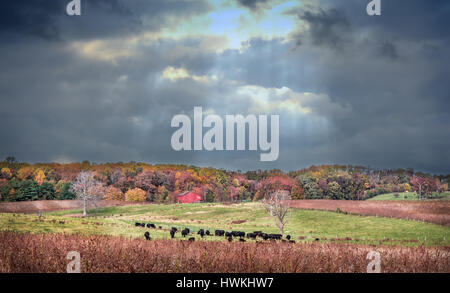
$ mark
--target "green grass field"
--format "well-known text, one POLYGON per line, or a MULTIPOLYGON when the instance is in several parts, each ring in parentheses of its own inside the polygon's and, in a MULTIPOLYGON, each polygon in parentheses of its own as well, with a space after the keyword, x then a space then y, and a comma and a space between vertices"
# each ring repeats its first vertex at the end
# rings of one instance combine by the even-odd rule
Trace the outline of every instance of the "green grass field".
MULTIPOLYGON (((398 193, 391 193, 378 195, 372 198, 368 199, 370 201, 384 201, 389 200, 387 201, 404 200, 411 200, 415 201, 416 200, 420 200, 416 192, 400 192, 398 193), (397 197, 394 195, 396 194, 400 195, 397 197)), ((439 195, 434 195, 433 199, 448 200, 450 200, 450 192, 446 192, 439 195)))
MULTIPOLYGON (((269 233, 279 233, 272 219, 259 203, 246 203, 226 205, 201 203, 202 204, 180 204, 109 207, 91 211, 90 216, 85 218, 71 217, 76 213, 81 213, 77 210, 46 213, 41 216, 20 214, 0 214, 0 230, 37 233, 61 233, 102 234, 131 237, 143 237, 144 231, 150 231, 152 239, 170 238, 169 231, 170 227, 176 227, 181 228, 188 227, 195 232, 202 228, 212 231, 216 229, 237 230, 248 232, 259 230, 269 233), (135 221, 154 223, 163 229, 149 229, 134 226, 135 221)), ((388 238, 394 241, 385 241, 384 244, 415 246, 422 245, 450 245, 450 227, 415 221, 368 216, 348 215, 325 211, 291 209, 288 223, 285 229, 285 235, 289 234, 297 241, 300 235, 305 237, 304 241, 314 241, 314 238, 321 238, 321 241, 328 241, 332 238, 352 238, 343 242, 354 243, 379 244, 381 240, 388 238)), ((224 240, 223 237, 207 237, 206 240, 224 240)), ((176 237, 181 238, 179 232, 176 237)))

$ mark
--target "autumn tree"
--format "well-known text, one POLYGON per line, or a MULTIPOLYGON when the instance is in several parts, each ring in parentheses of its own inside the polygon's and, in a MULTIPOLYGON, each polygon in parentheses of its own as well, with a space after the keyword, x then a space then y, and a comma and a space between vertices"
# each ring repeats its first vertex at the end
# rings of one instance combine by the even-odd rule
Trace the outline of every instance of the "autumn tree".
POLYGON ((125 199, 126 201, 139 202, 144 202, 146 199, 146 192, 143 190, 139 188, 129 189, 125 194, 125 199))
POLYGON ((72 184, 71 190, 76 194, 77 198, 81 201, 83 209, 83 216, 86 216, 86 211, 89 206, 92 205, 96 206, 97 201, 101 198, 104 191, 102 182, 97 181, 94 177, 94 173, 90 171, 81 171, 75 179, 72 184))
POLYGON ((111 185, 107 189, 106 187, 105 193, 104 195, 106 200, 117 200, 121 201, 125 200, 125 197, 123 193, 120 189, 115 187, 111 185))
POLYGON ((12 177, 12 173, 10 169, 6 167, 4 168, 2 168, 0 172, 0 177, 8 180, 12 177))
POLYGON ((40 169, 36 171, 36 174, 34 180, 39 184, 37 185, 42 185, 45 179, 46 178, 44 173, 43 170, 40 169))
POLYGON ((286 225, 288 219, 287 216, 289 208, 289 203, 291 199, 290 192, 285 190, 278 190, 272 193, 271 193, 269 197, 262 200, 266 209, 275 220, 275 222, 280 231, 280 234, 283 234, 285 225, 286 225))

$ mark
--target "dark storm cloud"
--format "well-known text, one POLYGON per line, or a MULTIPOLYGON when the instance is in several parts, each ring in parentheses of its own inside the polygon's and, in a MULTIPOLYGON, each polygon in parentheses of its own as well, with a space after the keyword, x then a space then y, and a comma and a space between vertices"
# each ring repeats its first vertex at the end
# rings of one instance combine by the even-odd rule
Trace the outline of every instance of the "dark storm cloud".
POLYGON ((383 1, 381 17, 368 17, 365 13, 365 1, 348 1, 318 1, 319 4, 290 11, 297 15, 301 21, 308 23, 307 29, 299 29, 294 35, 294 42, 299 39, 297 52, 302 56, 305 64, 312 54, 315 61, 310 76, 310 80, 318 91, 328 94, 335 103, 351 105, 352 111, 345 117, 327 116, 333 122, 333 130, 329 135, 329 140, 320 152, 307 150, 310 156, 319 160, 329 160, 339 163, 359 163, 381 168, 385 167, 410 166, 424 170, 438 172, 448 172, 450 168, 448 164, 450 140, 446 133, 450 133, 450 117, 446 109, 449 105, 448 86, 443 84, 442 77, 449 74, 450 59, 446 49, 449 44, 448 34, 441 28, 450 25, 448 1, 383 1), (341 44, 340 50, 335 50, 335 43, 341 44), (340 26, 349 28, 339 31, 340 26))
MULTIPOLYGON (((309 5, 290 11, 302 24, 291 34, 292 40, 253 38, 245 51, 229 50, 219 53, 202 49, 202 38, 197 36, 180 39, 162 39, 137 45, 130 56, 107 61, 85 56, 71 47, 72 41, 120 39, 142 31, 156 31, 206 11, 209 6, 201 1, 82 1, 84 17, 65 17, 65 1, 39 1, 9 1, 4 3, 12 14, 1 18, 0 71, 0 115, 2 119, 0 151, 0 159, 12 154, 22 161, 87 160, 96 161, 136 161, 181 163, 237 169, 279 168, 291 170, 324 163, 358 164, 381 168, 407 167, 434 172, 450 172, 450 145, 449 88, 447 78, 450 74, 449 38, 446 29, 450 23, 448 1, 383 1, 382 17, 370 17, 365 14, 366 1, 311 1, 309 5), (171 149, 170 138, 174 130, 169 126, 173 115, 185 113, 191 116, 194 106, 202 106, 204 110, 213 110, 218 114, 247 114, 255 104, 251 97, 238 91, 247 85, 263 89, 287 87, 297 94, 310 93, 314 98, 301 100, 302 106, 310 108, 310 114, 277 109, 267 114, 280 114, 280 158, 274 163, 259 163, 259 152, 176 152, 171 149), (162 78, 161 73, 169 66, 186 69, 191 75, 204 76, 219 75, 219 81, 199 82, 189 78, 172 81, 162 78)), ((246 2, 246 7, 258 7, 258 2, 246 2)), ((269 97, 270 101, 277 102, 278 97, 269 97)))
POLYGON ((302 10, 304 9, 295 12, 301 20, 307 22, 309 25, 309 29, 306 35, 300 33, 295 36, 297 45, 301 45, 304 41, 305 38, 309 38, 314 45, 327 45, 333 48, 341 48, 346 41, 349 41, 346 39, 351 29, 349 22, 345 15, 339 9, 332 9, 328 10, 318 9, 317 11, 311 10, 302 10))
POLYGON ((126 34, 135 33, 143 30, 152 31, 168 26, 168 16, 181 18, 193 16, 198 13, 206 12, 210 7, 205 0, 195 1, 185 1, 129 0, 125 1, 117 0, 87 0, 81 1, 82 15, 70 17, 66 15, 66 5, 71 1, 67 0, 28 0, 24 1, 5 1, 0 10, 0 34, 7 34, 7 37, 28 36, 33 36, 51 40, 62 40, 105 38, 126 34))

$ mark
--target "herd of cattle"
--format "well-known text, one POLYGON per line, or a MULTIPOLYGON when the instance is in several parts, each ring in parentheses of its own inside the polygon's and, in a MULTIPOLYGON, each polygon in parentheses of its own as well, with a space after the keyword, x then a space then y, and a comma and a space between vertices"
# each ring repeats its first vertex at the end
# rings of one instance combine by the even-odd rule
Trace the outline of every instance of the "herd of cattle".
MULTIPOLYGON (((214 230, 214 236, 223 237, 225 237, 229 242, 233 242, 233 238, 237 238, 241 242, 246 242, 245 238, 255 240, 259 237, 261 239, 266 240, 280 240, 286 242, 295 243, 295 241, 290 239, 292 237, 288 234, 284 240, 281 234, 272 234, 264 233, 261 231, 255 231, 252 233, 246 233, 242 231, 233 231, 229 232, 224 230, 214 230)), ((135 222, 135 227, 151 228, 156 229, 156 225, 151 223, 143 223, 135 222)), ((197 234, 202 238, 205 236, 213 236, 213 234, 208 230, 202 229, 198 229, 197 234)), ((182 237, 191 236, 193 232, 189 228, 185 228, 180 231, 182 237)), ((175 238, 178 228, 172 227, 170 230, 170 234, 171 238, 175 238)), ((150 234, 148 231, 143 234, 147 240, 151 240, 150 234)), ((195 241, 195 237, 189 237, 188 241, 195 241)), ((163 227, 158 226, 159 230, 163 227)))

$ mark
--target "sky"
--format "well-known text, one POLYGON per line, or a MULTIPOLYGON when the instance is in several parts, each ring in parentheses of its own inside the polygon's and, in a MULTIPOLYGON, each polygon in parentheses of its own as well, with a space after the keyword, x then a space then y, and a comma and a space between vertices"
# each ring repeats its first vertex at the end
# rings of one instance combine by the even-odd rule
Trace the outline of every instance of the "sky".
POLYGON ((270 169, 295 170, 321 164, 349 164, 380 168, 409 168, 434 173, 450 173, 450 95, 448 78, 450 74, 450 1, 441 0, 382 0, 382 16, 368 16, 366 12, 367 0, 307 0, 299 1, 263 0, 196 1, 110 0, 81 0, 81 16, 68 16, 65 9, 70 0, 23 0, 3 2, 0 13, 0 159, 12 155, 21 162, 70 162, 74 161, 172 163, 240 170, 270 169), (280 115, 279 156, 275 162, 260 162, 260 151, 174 151, 170 142, 175 129, 171 127, 171 118, 178 114, 192 115, 195 106, 202 107, 204 112, 223 117, 227 114, 280 115))

